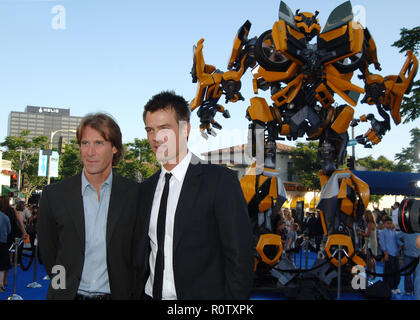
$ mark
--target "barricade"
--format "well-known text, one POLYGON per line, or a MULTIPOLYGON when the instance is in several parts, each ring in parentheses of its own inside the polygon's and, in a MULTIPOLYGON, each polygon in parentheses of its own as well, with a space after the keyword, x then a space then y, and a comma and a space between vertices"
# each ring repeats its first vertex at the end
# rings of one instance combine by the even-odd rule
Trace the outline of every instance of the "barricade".
POLYGON ((43 286, 36 281, 37 277, 37 267, 38 257, 38 253, 37 236, 34 241, 34 249, 33 247, 32 253, 34 256, 34 265, 33 278, 33 282, 28 284, 27 287, 30 288, 39 288, 43 286))
POLYGON ((18 257, 18 250, 19 246, 23 244, 24 240, 25 239, 19 238, 15 238, 15 242, 12 245, 9 250, 9 252, 14 252, 14 268, 13 287, 13 295, 9 296, 7 300, 23 300, 23 299, 20 295, 16 294, 17 277, 18 257))

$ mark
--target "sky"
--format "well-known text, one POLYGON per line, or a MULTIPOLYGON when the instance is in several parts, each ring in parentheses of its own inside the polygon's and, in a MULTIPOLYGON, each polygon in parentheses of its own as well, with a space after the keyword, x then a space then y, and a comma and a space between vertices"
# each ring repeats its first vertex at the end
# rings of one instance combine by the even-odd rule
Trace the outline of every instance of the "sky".
MULTIPOLYGON (((143 107, 151 96, 163 90, 172 90, 182 95, 189 101, 195 97, 196 85, 191 82, 192 48, 201 38, 205 38, 203 51, 205 62, 227 72, 227 64, 237 30, 248 19, 252 24, 249 37, 257 36, 270 29, 278 17, 279 0, 253 1, 249 0, 175 1, 99 0, 0 0, 0 142, 7 136, 8 115, 12 111, 23 111, 27 105, 57 108, 69 108, 72 116, 83 116, 88 113, 101 111, 111 114, 120 125, 124 142, 146 138, 142 117, 143 107)), ((404 27, 409 29, 419 25, 420 2, 416 0, 384 1, 369 0, 356 0, 351 3, 357 11, 358 20, 369 29, 376 43, 379 61, 382 67, 381 75, 398 74, 405 60, 405 55, 390 45, 400 38, 400 29, 404 27)), ((192 115, 192 130, 189 142, 190 149, 197 154, 246 142, 248 122, 245 117, 245 112, 253 95, 251 74, 249 70, 247 75, 242 78, 242 93, 246 101, 223 104, 230 112, 232 118, 226 119, 219 115, 216 119, 223 127, 216 136, 205 140, 200 136, 198 119, 195 110, 192 115)), ((393 161, 394 155, 410 144, 409 130, 420 125, 420 119, 409 124, 391 125, 391 129, 379 144, 372 149, 365 149, 361 146, 356 147, 356 157, 384 155, 393 161)), ((330 12, 343 1, 325 0, 321 1, 295 0, 286 2, 293 11, 297 10, 313 12, 318 9, 320 25, 324 26, 330 12)), ((358 104, 355 110, 355 116, 376 112, 372 106, 358 104)), ((368 130, 368 124, 356 126, 355 135, 362 134, 368 130)), ((363 86, 354 74, 354 83, 363 86)), ((270 100, 267 94, 258 95, 270 100)), ((286 141, 289 146, 295 143, 286 141)), ((297 140, 304 143, 305 138, 297 140)))

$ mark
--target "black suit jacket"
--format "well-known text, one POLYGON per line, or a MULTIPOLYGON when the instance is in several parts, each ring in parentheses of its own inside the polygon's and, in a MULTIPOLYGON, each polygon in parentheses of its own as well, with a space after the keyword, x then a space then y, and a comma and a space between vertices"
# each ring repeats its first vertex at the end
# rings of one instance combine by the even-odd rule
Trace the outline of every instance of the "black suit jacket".
MULTIPOLYGON (((81 173, 64 181, 44 187, 41 199, 37 225, 39 250, 42 261, 50 278, 55 276, 51 272, 54 265, 63 265, 66 272, 66 289, 53 289, 50 283, 46 299, 74 299, 78 289, 83 269, 85 246, 85 227, 83 201, 81 191, 81 173)), ((111 295, 111 299, 129 299, 134 298, 134 285, 138 267, 134 252, 138 252, 139 236, 139 184, 122 177, 113 171, 113 177, 106 229, 107 265, 111 295)))
MULTIPOLYGON (((253 282, 253 253, 252 234, 247 207, 239 182, 235 173, 227 168, 215 165, 199 163, 200 159, 193 155, 184 180, 176 210, 174 223, 173 246, 173 263, 175 286, 178 299, 249 299, 253 282)), ((149 275, 149 266, 150 242, 148 234, 150 215, 153 199, 159 176, 160 171, 141 184, 143 200, 141 204, 142 215, 145 219, 142 244, 139 260, 142 264, 142 275, 139 287, 143 290, 149 275)))

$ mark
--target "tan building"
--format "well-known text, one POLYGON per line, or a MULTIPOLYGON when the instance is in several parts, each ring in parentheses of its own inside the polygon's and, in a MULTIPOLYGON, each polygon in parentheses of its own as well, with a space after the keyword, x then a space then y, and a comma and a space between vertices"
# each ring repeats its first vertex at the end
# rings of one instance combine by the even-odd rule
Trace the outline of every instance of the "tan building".
MULTIPOLYGON (((288 199, 284 206, 287 207, 296 208, 296 201, 305 201, 305 207, 314 206, 314 192, 309 190, 300 183, 296 181, 291 172, 291 169, 293 165, 292 154, 294 147, 279 143, 276 143, 276 169, 279 173, 285 187, 288 199)), ((239 180, 245 173, 247 168, 252 162, 252 158, 248 155, 247 144, 243 144, 200 154, 205 160, 215 164, 223 165, 237 172, 239 180)), ((319 201, 319 192, 315 195, 319 201)))
POLYGON ((75 132, 82 117, 70 116, 70 109, 55 108, 32 106, 27 106, 24 112, 13 111, 9 113, 8 128, 8 136, 19 136, 23 130, 30 130, 29 134, 26 138, 29 140, 37 136, 44 135, 50 138, 52 132, 60 130, 61 131, 53 136, 53 146, 57 148, 60 135, 67 141, 76 138, 76 134, 75 132))

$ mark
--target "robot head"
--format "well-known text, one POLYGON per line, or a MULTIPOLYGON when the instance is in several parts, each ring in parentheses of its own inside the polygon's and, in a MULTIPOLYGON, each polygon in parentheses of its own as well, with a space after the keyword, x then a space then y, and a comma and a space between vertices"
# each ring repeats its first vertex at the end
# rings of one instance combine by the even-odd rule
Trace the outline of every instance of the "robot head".
POLYGON ((297 28, 298 26, 299 31, 303 33, 304 34, 307 41, 310 41, 312 38, 320 33, 321 27, 318 21, 317 17, 319 13, 318 11, 315 11, 315 14, 310 13, 306 12, 299 12, 300 10, 298 9, 295 14, 294 18, 297 28))

